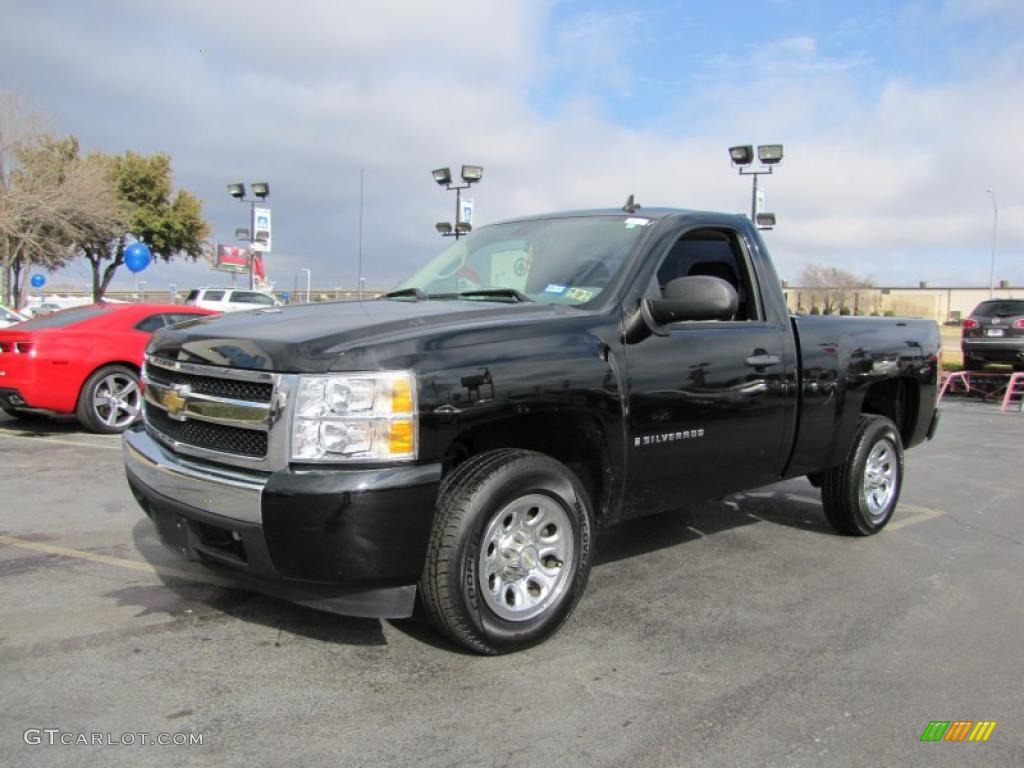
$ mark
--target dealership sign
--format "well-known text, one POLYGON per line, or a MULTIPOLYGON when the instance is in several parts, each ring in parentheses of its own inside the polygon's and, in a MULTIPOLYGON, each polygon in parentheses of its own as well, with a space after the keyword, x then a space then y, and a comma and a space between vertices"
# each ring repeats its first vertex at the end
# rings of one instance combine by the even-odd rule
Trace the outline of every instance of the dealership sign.
POLYGON ((254 251, 263 252, 269 252, 272 250, 271 245, 271 209, 256 207, 253 211, 253 241, 251 246, 254 251))
POLYGON ((248 250, 240 247, 218 244, 217 249, 216 261, 214 267, 215 270, 239 273, 247 273, 249 270, 249 254, 248 250))

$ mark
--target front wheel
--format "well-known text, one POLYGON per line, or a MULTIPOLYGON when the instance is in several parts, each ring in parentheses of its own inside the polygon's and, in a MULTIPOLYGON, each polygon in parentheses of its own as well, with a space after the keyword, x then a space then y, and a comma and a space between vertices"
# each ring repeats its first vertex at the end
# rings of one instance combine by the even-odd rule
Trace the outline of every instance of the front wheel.
POLYGON ((452 640, 478 653, 495 654, 520 650, 545 640, 571 615, 585 588, 591 566, 592 512, 587 494, 577 476, 562 463, 542 454, 523 450, 503 449, 480 454, 456 469, 441 487, 425 565, 420 584, 424 605, 436 626, 452 640))
POLYGON ((823 507, 828 521, 838 532, 849 535, 866 536, 881 531, 891 518, 897 504, 902 484, 904 463, 902 442, 895 424, 886 417, 875 415, 861 415, 847 459, 842 465, 828 470, 824 473, 822 488, 823 507))
POLYGON ((118 364, 100 368, 88 378, 80 393, 76 413, 79 422, 89 431, 110 434, 123 432, 141 417, 142 395, 138 373, 132 369, 118 364))

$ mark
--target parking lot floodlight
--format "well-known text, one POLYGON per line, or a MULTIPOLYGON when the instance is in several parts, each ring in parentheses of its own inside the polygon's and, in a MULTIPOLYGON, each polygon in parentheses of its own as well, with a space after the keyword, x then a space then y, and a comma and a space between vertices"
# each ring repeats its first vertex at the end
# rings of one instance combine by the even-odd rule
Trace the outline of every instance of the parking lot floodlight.
POLYGON ((758 159, 762 164, 771 165, 781 162, 783 155, 783 145, 779 144, 758 145, 758 159))
POLYGON ((236 239, 243 240, 250 240, 250 233, 248 229, 243 228, 239 228, 235 230, 235 235, 236 239))
POLYGON ((258 183, 251 183, 251 189, 253 194, 262 200, 269 196, 270 192, 270 185, 266 182, 260 182, 258 183))
POLYGON ((446 167, 445 168, 435 169, 432 173, 435 182, 443 186, 450 184, 452 179, 450 169, 446 167))
POLYGON ((461 171, 461 176, 462 180, 470 184, 480 181, 482 177, 483 170, 482 166, 474 165, 463 165, 461 171))
POLYGON ((753 145, 742 145, 729 148, 729 153, 732 163, 737 166, 742 166, 749 165, 753 160, 753 145))
POLYGON ((472 224, 465 222, 458 222, 455 227, 455 231, 460 234, 463 235, 470 233, 472 230, 472 224))
POLYGON ((452 225, 448 222, 438 222, 435 224, 435 228, 439 234, 444 235, 448 235, 452 233, 453 229, 452 225))
POLYGON ((245 185, 242 183, 233 183, 233 184, 226 185, 230 195, 240 200, 245 197, 245 185))
POLYGON ((763 212, 765 213, 757 213, 755 218, 757 227, 759 229, 771 230, 776 224, 776 215, 773 213, 763 212))

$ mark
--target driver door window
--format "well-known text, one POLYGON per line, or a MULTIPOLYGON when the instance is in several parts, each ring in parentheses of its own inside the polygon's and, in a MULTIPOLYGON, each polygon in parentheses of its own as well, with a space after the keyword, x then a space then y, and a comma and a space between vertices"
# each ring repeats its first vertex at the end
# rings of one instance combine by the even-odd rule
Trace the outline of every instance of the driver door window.
POLYGON ((676 242, 664 259, 656 274, 657 289, 660 294, 668 283, 675 279, 698 275, 716 277, 730 283, 737 292, 738 304, 734 321, 762 320, 760 313, 747 257, 736 232, 725 229, 704 229, 688 231, 676 242))

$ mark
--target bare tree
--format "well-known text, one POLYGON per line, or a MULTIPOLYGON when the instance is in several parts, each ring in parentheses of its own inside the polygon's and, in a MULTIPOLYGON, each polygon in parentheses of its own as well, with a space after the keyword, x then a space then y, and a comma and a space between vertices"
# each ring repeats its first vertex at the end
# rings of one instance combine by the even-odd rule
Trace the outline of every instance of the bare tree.
POLYGON ((80 158, 78 141, 73 137, 58 139, 40 130, 40 119, 23 107, 24 102, 8 94, 0 97, 0 261, 5 279, 5 300, 20 306, 24 278, 33 264, 53 271, 74 257, 77 243, 110 236, 117 231, 123 231, 124 217, 109 170, 109 163, 100 155, 80 158))
POLYGON ((857 293, 873 287, 871 281, 839 268, 820 265, 808 264, 803 267, 800 278, 800 286, 810 291, 812 307, 817 307, 823 314, 832 314, 853 306, 856 302, 857 293))

